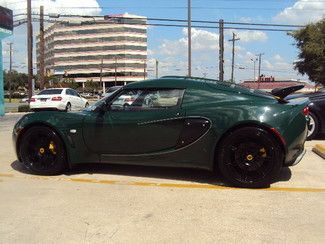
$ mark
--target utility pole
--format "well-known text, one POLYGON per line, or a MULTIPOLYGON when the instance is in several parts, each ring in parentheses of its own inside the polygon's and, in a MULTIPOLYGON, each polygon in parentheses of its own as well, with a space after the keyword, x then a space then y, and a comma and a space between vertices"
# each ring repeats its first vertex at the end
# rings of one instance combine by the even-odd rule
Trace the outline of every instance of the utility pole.
POLYGON ((234 80, 234 66, 235 50, 235 41, 241 40, 239 39, 241 38, 236 38, 236 34, 234 32, 233 34, 233 38, 228 41, 231 41, 232 43, 232 64, 231 77, 231 81, 233 84, 234 80))
POLYGON ((146 60, 144 60, 144 81, 146 78, 146 60))
POLYGON ((8 84, 9 82, 9 103, 11 103, 12 93, 12 47, 13 43, 11 41, 9 44, 10 48, 9 53, 10 57, 9 62, 10 62, 9 65, 9 79, 7 80, 9 80, 8 84))
POLYGON ((117 57, 115 57, 115 87, 117 84, 117 57))
POLYGON ((101 87, 102 85, 103 93, 104 95, 105 93, 105 81, 103 84, 102 79, 103 64, 103 58, 101 59, 100 69, 100 73, 99 82, 101 87))
POLYGON ((156 60, 156 68, 155 66, 156 70, 156 79, 158 79, 158 74, 159 66, 158 68, 159 63, 157 59, 156 60))
POLYGON ((32 96, 32 88, 33 70, 33 57, 32 53, 33 49, 33 35, 32 28, 31 9, 31 0, 27 0, 27 39, 28 53, 27 57, 28 61, 28 99, 29 103, 32 96))
POLYGON ((256 61, 259 59, 255 58, 256 59, 252 58, 251 59, 251 60, 254 64, 254 75, 253 79, 255 83, 256 81, 256 71, 255 73, 256 69, 256 61))
POLYGON ((223 19, 220 19, 219 22, 219 81, 224 81, 224 23, 223 19))
POLYGON ((45 71, 45 53, 44 34, 44 7, 42 6, 40 6, 40 25, 39 44, 39 55, 40 53, 39 60, 39 72, 40 78, 39 76, 40 82, 40 89, 42 90, 44 89, 45 71))
POLYGON ((260 82, 260 77, 261 73, 260 75, 261 71, 261 56, 265 54, 264 53, 260 53, 257 55, 255 56, 258 56, 259 63, 258 74, 258 82, 260 82))
POLYGON ((192 73, 192 54, 191 45, 192 47, 191 38, 191 0, 188 0, 188 76, 191 77, 192 73))

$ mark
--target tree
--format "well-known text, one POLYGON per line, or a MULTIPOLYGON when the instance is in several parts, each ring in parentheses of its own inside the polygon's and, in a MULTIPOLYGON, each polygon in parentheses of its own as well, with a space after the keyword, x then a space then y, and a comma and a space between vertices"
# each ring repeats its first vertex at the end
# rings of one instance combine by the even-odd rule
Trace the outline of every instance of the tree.
MULTIPOLYGON (((18 71, 14 70, 12 70, 11 77, 11 85, 12 91, 14 91, 18 89, 18 88, 23 89, 27 87, 28 83, 28 78, 27 74, 23 73, 19 73, 18 71)), ((4 83, 4 88, 5 90, 9 90, 9 80, 10 72, 6 70, 3 71, 4 83)))
POLYGON ((307 25, 305 28, 293 32, 288 34, 295 38, 296 42, 295 45, 300 51, 299 56, 298 54, 299 60, 295 64, 295 68, 299 73, 308 75, 311 81, 325 85, 325 23, 325 18, 316 23, 307 25))
POLYGON ((85 83, 85 92, 92 92, 90 93, 97 92, 99 89, 99 83, 97 82, 93 82, 93 80, 87 80, 85 83))

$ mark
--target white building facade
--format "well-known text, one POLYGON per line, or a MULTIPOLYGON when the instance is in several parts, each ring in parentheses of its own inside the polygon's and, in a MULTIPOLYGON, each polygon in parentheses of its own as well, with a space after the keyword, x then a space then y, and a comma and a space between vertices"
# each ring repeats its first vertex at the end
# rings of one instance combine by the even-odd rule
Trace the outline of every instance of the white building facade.
MULTIPOLYGON (((45 67, 46 73, 73 79, 77 82, 85 83, 88 79, 97 82, 102 81, 104 86, 121 85, 126 83, 145 79, 147 75, 146 71, 147 49, 147 21, 145 17, 126 14, 108 16, 104 19, 93 19, 78 21, 64 21, 56 23, 45 30, 45 67)), ((39 51, 37 42, 37 55, 39 55, 39 51)))

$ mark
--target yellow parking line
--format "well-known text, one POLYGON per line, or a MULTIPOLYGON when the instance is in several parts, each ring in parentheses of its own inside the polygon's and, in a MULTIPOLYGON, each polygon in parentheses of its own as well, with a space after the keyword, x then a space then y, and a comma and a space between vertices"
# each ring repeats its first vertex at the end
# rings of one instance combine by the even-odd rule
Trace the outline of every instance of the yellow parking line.
POLYGON ((0 173, 0 177, 14 177, 14 175, 12 174, 4 173, 0 173))
POLYGON ((134 186, 151 187, 180 188, 203 189, 208 189, 231 190, 250 190, 261 191, 296 192, 300 192, 321 193, 325 193, 325 188, 312 188, 308 187, 304 188, 284 187, 272 187, 268 188, 252 189, 231 187, 219 185, 200 184, 172 183, 160 183, 152 182, 130 181, 106 180, 102 180, 82 178, 75 178, 53 177, 40 176, 22 175, 17 175, 6 173, 0 173, 0 177, 21 178, 39 180, 45 180, 64 181, 86 183, 106 184, 113 185, 121 185, 134 186))

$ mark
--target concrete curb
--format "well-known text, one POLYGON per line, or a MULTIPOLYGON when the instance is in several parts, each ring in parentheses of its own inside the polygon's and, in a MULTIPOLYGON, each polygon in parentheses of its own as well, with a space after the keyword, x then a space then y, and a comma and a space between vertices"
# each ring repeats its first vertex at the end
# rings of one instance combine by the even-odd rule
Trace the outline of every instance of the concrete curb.
POLYGON ((317 154, 324 159, 325 159, 325 145, 320 144, 316 144, 313 148, 312 151, 317 154))
POLYGON ((4 116, 10 115, 8 116, 13 115, 24 115, 29 113, 31 112, 6 112, 4 116))

